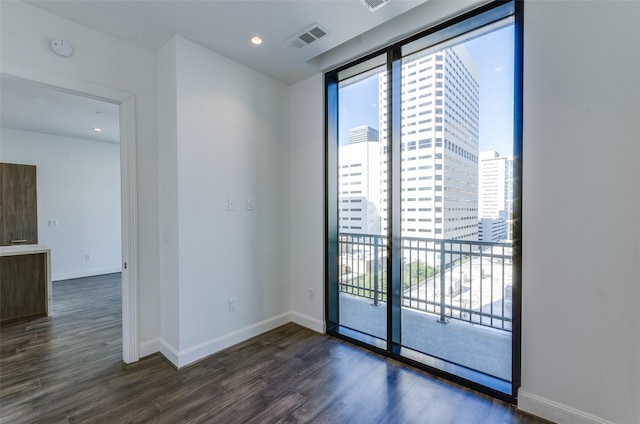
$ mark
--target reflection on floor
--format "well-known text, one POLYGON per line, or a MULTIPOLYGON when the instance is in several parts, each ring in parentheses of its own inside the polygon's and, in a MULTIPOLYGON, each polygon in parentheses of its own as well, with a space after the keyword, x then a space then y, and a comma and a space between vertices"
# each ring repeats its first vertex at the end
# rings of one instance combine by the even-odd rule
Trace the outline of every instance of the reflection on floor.
MULTIPOLYGON (((438 316, 403 308, 402 313, 402 345, 412 349, 509 381, 511 377, 511 333, 452 319, 446 324, 438 323, 438 316)), ((382 339, 386 339, 386 304, 382 303, 375 307, 370 300, 344 294, 340 294, 340 325, 351 328, 382 339)))

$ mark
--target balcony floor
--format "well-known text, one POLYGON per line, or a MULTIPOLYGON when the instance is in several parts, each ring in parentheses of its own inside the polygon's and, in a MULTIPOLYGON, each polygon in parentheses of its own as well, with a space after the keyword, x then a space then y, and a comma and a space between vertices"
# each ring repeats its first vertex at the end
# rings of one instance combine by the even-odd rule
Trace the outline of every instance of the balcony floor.
MULTIPOLYGON (((402 343, 405 347, 509 381, 511 380, 511 349, 512 333, 453 319, 444 324, 438 322, 438 316, 409 309, 402 308, 402 343)), ((371 300, 340 293, 340 325, 386 340, 386 304, 382 303, 378 306, 374 306, 371 300)))

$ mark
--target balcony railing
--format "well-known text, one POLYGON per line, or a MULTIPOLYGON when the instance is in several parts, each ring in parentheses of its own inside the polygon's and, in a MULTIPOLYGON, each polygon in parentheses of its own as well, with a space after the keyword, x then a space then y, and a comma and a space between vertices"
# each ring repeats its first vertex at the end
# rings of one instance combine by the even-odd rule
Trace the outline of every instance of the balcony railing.
MULTIPOLYGON (((512 262, 513 252, 511 243, 415 238, 401 237, 402 270, 401 283, 403 289, 402 302, 403 307, 437 315, 440 322, 454 319, 508 331, 512 331, 512 262)), ((341 292, 369 299, 376 305, 387 302, 386 265, 387 245, 386 236, 340 233, 339 238, 339 288, 341 292)))

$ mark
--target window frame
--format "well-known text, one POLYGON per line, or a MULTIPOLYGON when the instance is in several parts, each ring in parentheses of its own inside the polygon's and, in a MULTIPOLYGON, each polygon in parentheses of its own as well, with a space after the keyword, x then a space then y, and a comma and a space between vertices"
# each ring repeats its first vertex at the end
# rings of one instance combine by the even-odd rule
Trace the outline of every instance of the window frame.
POLYGON ((325 326, 327 334, 343 339, 383 355, 403 362, 492 396, 515 404, 521 381, 522 233, 522 137, 523 105, 522 101, 523 83, 523 1, 517 0, 502 1, 498 0, 478 7, 450 20, 435 25, 325 73, 324 84, 325 116, 324 126, 325 138, 324 154, 325 190, 324 256, 325 270, 325 326), (467 32, 488 25, 483 19, 495 22, 507 16, 514 16, 514 121, 513 164, 513 251, 512 274, 513 281, 512 344, 512 376, 509 390, 493 381, 491 377, 476 371, 461 368, 452 373, 444 371, 443 361, 433 357, 415 359, 401 352, 400 336, 401 330, 401 297, 392 295, 393 291, 400 289, 401 260, 400 225, 401 205, 401 111, 401 62, 407 46, 424 44, 431 39, 431 45, 437 45, 467 32), (387 215, 390 224, 387 236, 389 243, 387 257, 388 281, 386 294, 389 301, 387 313, 387 337, 384 341, 339 326, 338 255, 339 216, 338 121, 338 86, 341 74, 348 70, 360 70, 347 76, 349 77, 368 70, 367 63, 379 63, 382 55, 386 55, 387 86, 391 87, 391 95, 387 100, 387 126, 389 133, 389 157, 386 165, 388 178, 387 187, 390 193, 387 215), (506 8, 512 8, 508 15, 503 14, 506 8))

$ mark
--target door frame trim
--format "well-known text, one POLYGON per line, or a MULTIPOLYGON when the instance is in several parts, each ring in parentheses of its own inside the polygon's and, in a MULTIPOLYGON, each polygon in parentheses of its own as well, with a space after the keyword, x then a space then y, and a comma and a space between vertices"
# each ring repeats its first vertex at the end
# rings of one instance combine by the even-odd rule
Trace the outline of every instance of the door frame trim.
POLYGON ((138 268, 137 181, 136 148, 137 144, 135 120, 135 97, 131 94, 91 83, 75 78, 3 61, 0 65, 0 75, 57 90, 119 105, 120 129, 120 167, 121 189, 122 273, 122 354, 124 363, 131 363, 139 360, 138 329, 138 268))

